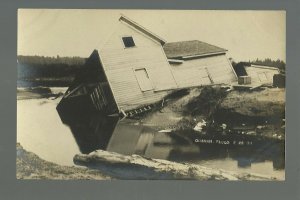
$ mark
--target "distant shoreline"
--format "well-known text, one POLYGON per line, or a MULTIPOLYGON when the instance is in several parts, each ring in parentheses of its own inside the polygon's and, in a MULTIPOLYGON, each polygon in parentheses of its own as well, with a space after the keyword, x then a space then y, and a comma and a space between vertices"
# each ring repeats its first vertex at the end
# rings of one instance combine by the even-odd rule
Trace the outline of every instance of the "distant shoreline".
POLYGON ((57 78, 53 77, 41 77, 39 78, 25 78, 23 79, 21 78, 17 80, 17 87, 37 87, 41 86, 46 87, 66 87, 70 86, 70 85, 74 79, 74 77, 61 77, 57 78))

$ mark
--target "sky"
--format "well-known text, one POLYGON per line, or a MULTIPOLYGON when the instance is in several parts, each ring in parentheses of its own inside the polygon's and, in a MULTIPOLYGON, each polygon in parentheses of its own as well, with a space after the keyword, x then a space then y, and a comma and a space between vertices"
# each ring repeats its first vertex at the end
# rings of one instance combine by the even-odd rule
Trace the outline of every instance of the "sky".
POLYGON ((206 42, 227 49, 228 51, 227 55, 237 61, 246 61, 250 60, 270 58, 274 60, 280 59, 286 62, 286 15, 285 11, 233 11, 199 10, 117 10, 57 9, 18 9, 18 55, 62 56, 73 56, 88 57, 94 49, 97 49, 113 31, 115 26, 119 23, 118 18, 123 14, 164 39, 168 42, 195 40, 206 42))

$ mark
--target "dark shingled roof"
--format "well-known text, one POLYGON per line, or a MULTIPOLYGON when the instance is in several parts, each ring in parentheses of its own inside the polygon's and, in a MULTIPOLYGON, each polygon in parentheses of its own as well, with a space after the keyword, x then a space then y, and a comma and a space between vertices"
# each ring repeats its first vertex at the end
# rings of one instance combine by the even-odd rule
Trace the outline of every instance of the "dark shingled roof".
POLYGON ((193 41, 186 41, 176 42, 166 43, 163 47, 165 53, 168 58, 178 58, 188 56, 192 56, 199 55, 208 54, 227 51, 227 50, 207 43, 196 40, 191 40, 193 41))

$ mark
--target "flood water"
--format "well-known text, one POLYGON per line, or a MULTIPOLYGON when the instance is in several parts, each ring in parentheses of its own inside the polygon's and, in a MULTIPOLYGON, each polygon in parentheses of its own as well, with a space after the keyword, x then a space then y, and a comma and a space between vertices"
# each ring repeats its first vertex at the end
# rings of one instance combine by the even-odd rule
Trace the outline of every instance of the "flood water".
POLYGON ((45 160, 53 162, 58 164, 71 166, 74 165, 73 160, 74 155, 80 153, 86 154, 97 149, 101 149, 128 155, 135 154, 142 155, 147 157, 199 164, 203 166, 233 171, 255 173, 271 176, 283 180, 285 176, 284 167, 284 146, 267 145, 257 148, 242 147, 236 148, 228 148, 225 146, 204 146, 198 145, 188 140, 184 140, 174 137, 169 133, 161 133, 154 127, 140 125, 129 119, 121 120, 111 117, 105 117, 98 115, 75 116, 59 115, 56 110, 56 106, 60 99, 51 100, 44 98, 38 99, 17 100, 17 141, 27 150, 33 152, 45 160))

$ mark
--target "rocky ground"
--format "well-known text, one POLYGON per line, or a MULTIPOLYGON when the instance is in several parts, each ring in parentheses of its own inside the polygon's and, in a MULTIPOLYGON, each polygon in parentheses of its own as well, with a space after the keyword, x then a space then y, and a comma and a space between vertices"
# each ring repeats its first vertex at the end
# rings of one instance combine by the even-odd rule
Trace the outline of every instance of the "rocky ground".
POLYGON ((168 99, 164 102, 164 106, 160 109, 152 112, 144 116, 134 119, 132 123, 139 123, 145 125, 154 127, 160 130, 179 130, 194 129, 198 123, 204 120, 207 126, 214 126, 213 122, 217 126, 224 124, 229 128, 254 129, 263 129, 263 132, 267 135, 275 135, 273 134, 284 136, 285 120, 285 89, 273 88, 263 88, 259 91, 242 91, 232 90, 219 86, 214 87, 196 88, 183 91, 176 96, 168 99))

